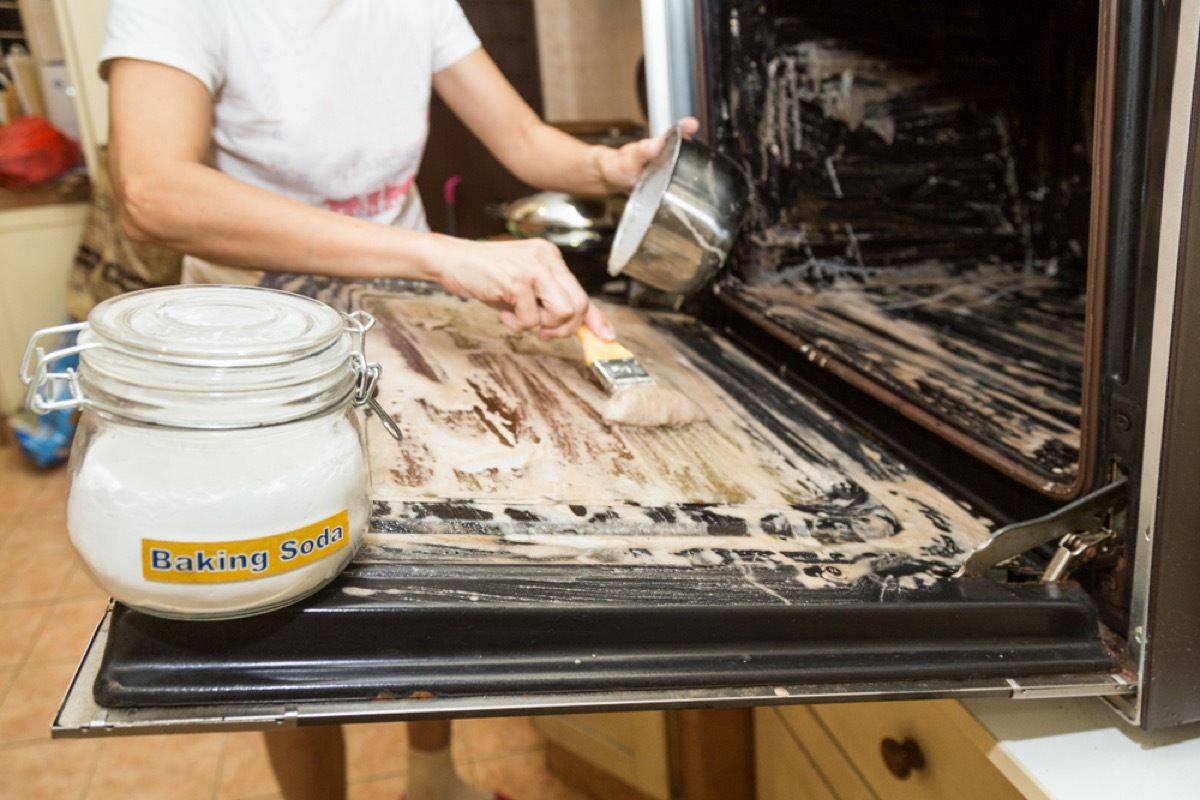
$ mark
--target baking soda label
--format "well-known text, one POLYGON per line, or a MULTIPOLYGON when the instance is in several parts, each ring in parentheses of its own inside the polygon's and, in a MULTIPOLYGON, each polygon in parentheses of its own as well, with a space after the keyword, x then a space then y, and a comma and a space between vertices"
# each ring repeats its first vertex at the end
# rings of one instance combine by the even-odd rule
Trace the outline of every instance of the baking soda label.
POLYGON ((345 547, 348 542, 348 510, 343 510, 328 518, 290 532, 252 539, 221 542, 195 542, 142 539, 143 578, 150 581, 173 583, 227 583, 261 578, 288 572, 320 560, 345 547))

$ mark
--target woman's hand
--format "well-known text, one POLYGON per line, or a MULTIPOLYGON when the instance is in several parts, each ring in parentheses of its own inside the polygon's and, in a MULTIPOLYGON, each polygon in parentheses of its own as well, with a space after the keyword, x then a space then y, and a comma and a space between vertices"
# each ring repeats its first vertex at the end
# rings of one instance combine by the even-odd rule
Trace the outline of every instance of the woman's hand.
POLYGON ((593 304, 566 265, 557 247, 548 241, 539 239, 492 242, 480 242, 435 235, 438 269, 435 280, 448 291, 480 301, 500 311, 500 320, 510 329, 517 332, 536 330, 543 339, 573 335, 581 325, 585 325, 605 341, 611 340, 614 335, 611 325, 593 304))
MULTIPOLYGON (((644 139, 626 144, 619 148, 598 146, 593 150, 596 168, 602 181, 613 192, 627 192, 632 189, 645 166, 662 152, 667 136, 666 132, 658 136, 644 139)), ((700 126, 698 120, 692 117, 685 117, 677 123, 683 135, 689 138, 695 134, 700 126)))

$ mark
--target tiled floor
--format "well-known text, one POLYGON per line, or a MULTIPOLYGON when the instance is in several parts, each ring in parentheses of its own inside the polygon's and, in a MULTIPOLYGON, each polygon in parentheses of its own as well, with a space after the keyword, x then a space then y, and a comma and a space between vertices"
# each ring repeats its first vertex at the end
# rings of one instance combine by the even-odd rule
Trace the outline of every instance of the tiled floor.
MULTIPOLYGON (((258 733, 120 737, 95 740, 50 740, 48 726, 92 630, 105 608, 107 597, 93 585, 68 543, 65 526, 66 469, 39 472, 25 466, 15 445, 0 445, 0 798, 18 800, 127 800, 134 798, 181 800, 273 800, 279 797, 258 733)), ((587 800, 546 772, 543 742, 527 717, 460 721, 454 723, 454 757, 464 777, 477 785, 497 788, 519 800, 587 800)), ((347 726, 347 766, 351 800, 396 800, 405 788, 405 727, 402 723, 347 726)))

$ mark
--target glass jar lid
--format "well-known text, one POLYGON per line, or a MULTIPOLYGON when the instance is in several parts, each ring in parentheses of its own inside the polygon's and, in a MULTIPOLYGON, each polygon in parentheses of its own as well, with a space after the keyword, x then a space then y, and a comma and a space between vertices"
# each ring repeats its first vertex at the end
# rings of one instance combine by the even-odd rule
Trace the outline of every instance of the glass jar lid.
POLYGON ((88 318, 91 334, 106 346, 136 357, 169 364, 203 367, 250 367, 290 362, 328 347, 344 334, 343 316, 323 303, 307 297, 269 289, 243 286, 175 286, 128 293, 97 305, 88 318))
POLYGON ((144 290, 108 299, 95 307, 79 334, 80 366, 76 383, 82 404, 124 418, 160 425, 194 428, 239 428, 278 424, 314 415, 350 403, 365 362, 361 357, 363 327, 318 300, 281 291, 246 286, 188 285, 144 290))
POLYGON ((22 360, 21 378, 27 385, 26 405, 38 415, 57 410, 89 408, 137 422, 181 428, 220 429, 262 427, 300 420, 350 405, 370 406, 391 436, 402 441, 402 429, 373 398, 381 366, 365 359, 366 334, 376 321, 362 309, 345 315, 319 301, 299 295, 257 287, 217 285, 154 288, 111 298, 94 307, 88 321, 39 330, 31 337, 22 360), (77 334, 77 343, 47 352, 45 342, 77 334))

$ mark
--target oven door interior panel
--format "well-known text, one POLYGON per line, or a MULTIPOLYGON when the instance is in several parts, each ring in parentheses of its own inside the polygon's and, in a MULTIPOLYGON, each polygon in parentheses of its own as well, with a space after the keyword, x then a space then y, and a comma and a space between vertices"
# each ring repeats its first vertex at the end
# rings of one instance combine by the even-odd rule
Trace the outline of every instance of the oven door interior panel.
POLYGON ((374 502, 372 530, 352 566, 322 593, 286 609, 240 620, 191 622, 158 619, 118 605, 108 615, 67 698, 57 731, 162 729, 184 720, 204 727, 301 721, 629 706, 780 702, 799 696, 928 696, 963 691, 1014 695, 1022 685, 1047 685, 1051 691, 1119 694, 1131 690, 1090 598, 1075 584, 1005 584, 986 578, 953 578, 965 556, 988 537, 992 523, 690 316, 608 308, 624 341, 662 386, 684 394, 703 409, 708 420, 680 428, 634 428, 606 423, 607 396, 592 381, 571 344, 512 335, 483 306, 436 293, 406 294, 363 294, 354 301, 379 321, 368 337, 368 356, 384 365, 379 401, 404 429, 405 442, 395 443, 375 420, 367 419, 374 502))

